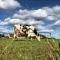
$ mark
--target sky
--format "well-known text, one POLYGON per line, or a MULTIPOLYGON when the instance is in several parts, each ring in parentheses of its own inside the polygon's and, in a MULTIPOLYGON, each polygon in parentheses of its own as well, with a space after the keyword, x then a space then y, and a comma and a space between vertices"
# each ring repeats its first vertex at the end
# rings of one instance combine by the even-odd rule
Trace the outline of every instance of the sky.
MULTIPOLYGON (((0 0, 0 33, 10 33, 14 32, 13 25, 18 23, 21 24, 27 24, 31 25, 34 24, 38 32, 38 33, 45 32, 51 32, 52 33, 52 37, 59 38, 60 38, 60 0, 53 0, 55 1, 51 0, 0 0)), ((45 33, 42 34, 47 35, 45 33)))

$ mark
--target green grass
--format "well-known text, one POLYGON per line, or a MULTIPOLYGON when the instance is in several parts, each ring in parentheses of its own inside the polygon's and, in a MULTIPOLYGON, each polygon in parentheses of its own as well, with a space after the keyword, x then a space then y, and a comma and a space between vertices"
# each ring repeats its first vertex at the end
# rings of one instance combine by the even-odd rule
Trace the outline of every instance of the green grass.
POLYGON ((20 39, 16 40, 18 39, 14 40, 5 38, 0 38, 0 60, 60 60, 60 46, 59 45, 60 41, 57 39, 54 40, 54 41, 51 39, 46 40, 48 39, 41 39, 40 43, 38 40, 34 39, 31 40, 27 38, 28 39, 24 38, 26 39, 20 39))

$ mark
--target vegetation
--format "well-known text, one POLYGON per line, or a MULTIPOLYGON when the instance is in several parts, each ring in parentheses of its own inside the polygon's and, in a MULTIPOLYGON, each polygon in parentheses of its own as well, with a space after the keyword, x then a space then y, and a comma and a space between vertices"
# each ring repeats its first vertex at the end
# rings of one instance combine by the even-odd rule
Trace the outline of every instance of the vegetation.
POLYGON ((45 39, 41 39, 41 41, 39 41, 35 39, 29 40, 31 39, 26 38, 22 39, 14 39, 16 40, 5 38, 0 38, 0 60, 60 60, 60 41, 57 39, 52 40, 54 39, 48 39, 48 41, 45 37, 45 39))

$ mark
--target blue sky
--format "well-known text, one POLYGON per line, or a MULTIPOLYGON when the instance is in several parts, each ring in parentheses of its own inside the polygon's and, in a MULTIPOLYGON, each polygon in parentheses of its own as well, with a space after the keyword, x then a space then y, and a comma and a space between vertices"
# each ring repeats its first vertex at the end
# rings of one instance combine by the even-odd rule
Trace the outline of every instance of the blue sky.
POLYGON ((38 31, 39 32, 43 31, 44 32, 51 32, 52 33, 52 37, 59 38, 60 38, 60 0, 53 0, 55 1, 51 0, 9 0, 11 1, 7 0, 0 0, 0 32, 6 33, 13 32, 13 25, 17 23, 24 24, 35 24, 38 31))

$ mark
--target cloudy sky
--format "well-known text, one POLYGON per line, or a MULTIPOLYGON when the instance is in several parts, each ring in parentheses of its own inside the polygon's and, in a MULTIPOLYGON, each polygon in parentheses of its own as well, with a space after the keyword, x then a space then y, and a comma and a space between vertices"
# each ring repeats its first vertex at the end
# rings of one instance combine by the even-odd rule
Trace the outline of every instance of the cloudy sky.
POLYGON ((51 32, 52 33, 52 37, 59 38, 60 38, 60 0, 53 0, 55 1, 51 0, 0 0, 0 33, 9 33, 14 32, 13 27, 13 25, 18 23, 21 24, 30 24, 28 25, 34 24, 35 25, 37 30, 39 33, 42 32, 51 32))

